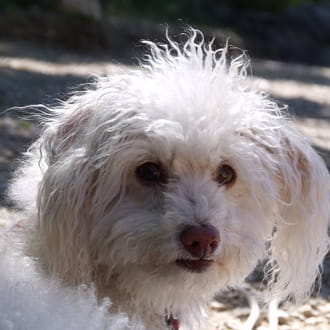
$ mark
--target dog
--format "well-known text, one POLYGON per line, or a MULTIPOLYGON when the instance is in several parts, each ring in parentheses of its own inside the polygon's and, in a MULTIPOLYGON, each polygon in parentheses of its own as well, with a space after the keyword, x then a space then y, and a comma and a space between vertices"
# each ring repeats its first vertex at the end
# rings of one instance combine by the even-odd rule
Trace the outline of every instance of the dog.
POLYGON ((168 38, 167 44, 146 43, 150 50, 138 69, 129 69, 111 76, 99 77, 89 89, 75 95, 56 107, 48 109, 52 115, 45 118, 43 132, 26 154, 10 188, 10 196, 26 213, 23 229, 23 253, 34 261, 39 272, 44 278, 54 279, 68 288, 94 285, 97 300, 110 299, 109 316, 124 312, 130 320, 136 316, 147 329, 200 329, 207 303, 219 290, 239 284, 252 272, 259 261, 267 259, 267 273, 270 277, 269 290, 272 296, 299 302, 311 293, 319 276, 323 259, 329 248, 328 230, 330 209, 329 197, 330 187, 329 174, 323 161, 304 137, 291 126, 285 109, 267 95, 254 89, 247 74, 249 63, 244 53, 231 59, 227 47, 217 49, 205 41, 201 32, 191 29, 182 45, 168 38))

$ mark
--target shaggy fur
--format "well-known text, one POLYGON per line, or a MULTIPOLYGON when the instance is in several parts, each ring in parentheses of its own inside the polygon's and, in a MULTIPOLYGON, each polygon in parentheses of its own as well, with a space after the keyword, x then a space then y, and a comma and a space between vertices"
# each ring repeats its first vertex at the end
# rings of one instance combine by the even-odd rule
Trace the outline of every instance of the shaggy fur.
POLYGON ((227 49, 213 49, 211 44, 204 43, 201 33, 191 30, 188 40, 181 46, 170 40, 165 46, 147 42, 151 51, 139 69, 99 78, 87 91, 77 94, 56 108, 51 109, 53 116, 47 120, 41 137, 29 150, 12 186, 11 195, 26 211, 30 229, 25 232, 26 254, 34 257, 43 273, 70 286, 95 283, 98 298, 110 297, 112 303, 111 312, 125 311, 129 316, 139 315, 148 329, 166 329, 164 318, 170 313, 189 329, 197 328, 206 305, 218 290, 241 283, 259 261, 268 257, 268 269, 273 279, 269 287, 272 293, 281 297, 299 300, 309 294, 319 274, 322 261, 328 249, 329 199, 329 175, 323 161, 300 134, 292 128, 279 105, 262 93, 254 91, 246 74, 248 64, 244 55, 229 60, 227 49), (212 256, 215 261, 205 272, 190 272, 176 265, 175 260, 192 258, 180 241, 180 233, 186 225, 211 224, 220 232, 220 243, 212 256), (160 164, 166 174, 166 183, 143 185, 136 177, 136 168, 145 161, 160 164), (216 178, 220 164, 230 164, 237 173, 236 181, 230 186, 220 185, 216 178))
POLYGON ((93 287, 81 286, 77 289, 64 287, 54 279, 47 279, 38 272, 38 266, 34 260, 23 255, 17 248, 17 243, 15 247, 7 242, 12 239, 0 234, 0 330, 80 330, 84 329, 93 330, 103 330, 108 329, 125 330, 130 329, 139 330, 146 329, 140 324, 138 319, 131 320, 123 313, 109 315, 109 307, 111 306, 108 299, 98 303, 93 287))

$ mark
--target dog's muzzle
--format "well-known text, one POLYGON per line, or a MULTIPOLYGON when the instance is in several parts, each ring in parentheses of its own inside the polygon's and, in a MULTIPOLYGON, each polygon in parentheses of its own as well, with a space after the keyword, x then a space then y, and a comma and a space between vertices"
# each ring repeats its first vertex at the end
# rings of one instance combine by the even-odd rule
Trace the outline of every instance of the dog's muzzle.
POLYGON ((180 240, 184 247, 189 253, 193 258, 177 259, 176 262, 177 265, 186 269, 190 271, 200 273, 206 270, 215 261, 212 257, 220 242, 220 235, 218 231, 214 226, 210 225, 201 225, 197 226, 191 226, 187 227, 182 231, 180 236, 180 240))

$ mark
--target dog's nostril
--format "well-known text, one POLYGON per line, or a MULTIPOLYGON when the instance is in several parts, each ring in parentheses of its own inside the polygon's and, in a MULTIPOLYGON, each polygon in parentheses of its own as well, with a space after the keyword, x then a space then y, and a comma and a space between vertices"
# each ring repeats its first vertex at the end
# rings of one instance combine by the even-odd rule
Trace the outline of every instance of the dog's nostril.
POLYGON ((192 226, 188 227, 181 232, 180 238, 182 243, 185 248, 191 255, 195 257, 204 258, 211 255, 215 251, 218 246, 220 242, 220 236, 218 230, 214 226, 208 225, 203 225, 199 226, 192 226))
POLYGON ((209 245, 210 249, 212 249, 214 251, 218 246, 219 242, 215 240, 213 240, 209 245))
POLYGON ((199 244, 199 242, 195 241, 190 245, 194 248, 198 248, 199 244))

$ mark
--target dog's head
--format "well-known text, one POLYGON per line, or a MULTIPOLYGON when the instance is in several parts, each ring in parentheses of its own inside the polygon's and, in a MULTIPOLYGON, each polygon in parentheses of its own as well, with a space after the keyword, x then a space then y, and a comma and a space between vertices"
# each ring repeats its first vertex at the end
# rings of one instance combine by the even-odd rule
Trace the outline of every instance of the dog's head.
POLYGON ((132 70, 98 80, 94 89, 72 98, 56 111, 55 119, 49 122, 35 149, 41 150, 41 158, 47 164, 40 183, 37 206, 39 219, 38 232, 42 247, 42 261, 51 273, 56 273, 70 282, 97 281, 103 287, 111 287, 161 310, 206 300, 219 289, 242 281, 254 268, 259 260, 268 257, 274 276, 273 291, 301 299, 308 292, 319 273, 319 268, 328 247, 327 229, 329 218, 329 176, 323 162, 302 136, 289 127, 277 104, 249 87, 244 56, 228 61, 226 50, 214 50, 209 46, 197 41, 198 33, 194 32, 182 48, 173 42, 163 46, 151 45, 150 57, 140 70, 132 70))

